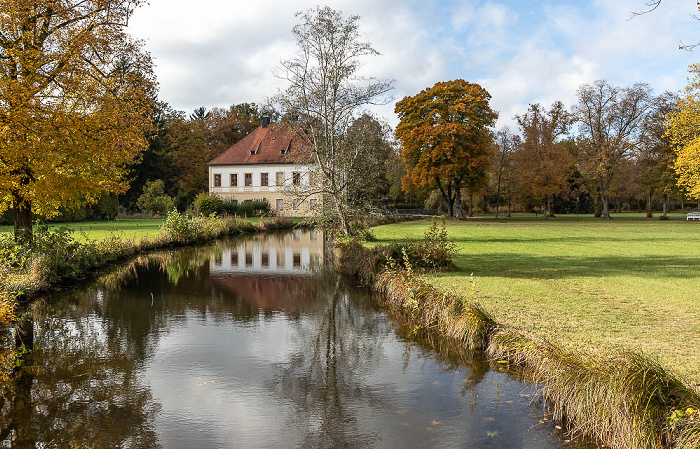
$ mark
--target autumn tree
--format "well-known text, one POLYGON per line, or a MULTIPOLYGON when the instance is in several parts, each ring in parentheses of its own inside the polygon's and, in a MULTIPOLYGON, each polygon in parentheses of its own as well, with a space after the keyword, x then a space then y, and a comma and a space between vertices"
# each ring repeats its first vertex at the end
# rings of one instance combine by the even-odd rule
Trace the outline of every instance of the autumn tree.
POLYGON ((447 204, 450 216, 462 216, 461 188, 474 188, 484 182, 493 150, 490 128, 497 118, 497 114, 489 107, 490 94, 480 85, 462 80, 447 81, 440 82, 412 97, 406 97, 397 103, 395 109, 400 121, 396 129, 396 136, 399 141, 407 172, 407 183, 427 189, 438 189, 447 204))
POLYGON ((575 117, 579 125, 579 131, 582 138, 577 146, 577 161, 580 172, 598 186, 603 209, 603 218, 610 218, 609 210, 610 194, 613 180, 624 160, 636 154, 641 141, 642 124, 651 104, 652 96, 650 87, 646 84, 638 83, 628 87, 614 87, 601 79, 591 84, 584 84, 577 91, 578 103, 574 108, 575 117))
POLYGON ((301 161, 310 165, 315 183, 307 193, 321 195, 332 207, 320 209, 316 217, 336 223, 345 234, 350 233, 350 220, 363 214, 350 199, 348 187, 353 168, 366 157, 367 148, 354 145, 359 140, 347 139, 347 132, 352 123, 360 116, 365 106, 375 103, 384 103, 388 101, 385 96, 393 87, 393 82, 362 77, 358 72, 361 66, 361 58, 379 54, 369 43, 362 41, 359 32, 359 16, 344 17, 342 13, 325 6, 296 13, 302 21, 292 29, 298 50, 295 56, 282 62, 282 71, 279 75, 289 83, 285 92, 276 98, 286 116, 292 118, 291 125, 308 139, 310 153, 300 156, 301 161))
POLYGON ((680 193, 677 183, 678 179, 674 170, 675 156, 669 137, 666 132, 666 126, 667 116, 674 111, 679 100, 678 96, 669 91, 655 98, 649 114, 645 118, 643 125, 644 131, 642 137, 639 156, 637 160, 640 186, 646 190, 647 196, 647 214, 651 216, 651 204, 652 194, 661 193, 663 201, 663 213, 662 218, 666 218, 666 214, 669 208, 670 195, 680 193))
POLYGON ((678 178, 678 183, 691 197, 698 198, 700 208, 700 64, 693 64, 689 69, 692 76, 689 80, 688 84, 674 111, 667 116, 667 133, 676 156, 674 168, 678 178))
POLYGON ((156 91, 150 58, 124 31, 134 8, 143 0, 112 0, 90 1, 68 0, 0 0, 0 143, 0 208, 13 208, 16 239, 31 239, 32 212, 51 217, 62 206, 77 201, 96 201, 104 192, 119 192, 126 186, 123 179, 124 165, 146 147, 145 133, 150 125, 150 108, 156 91))
POLYGON ((568 191, 568 180, 573 171, 573 160, 568 147, 562 140, 568 134, 572 119, 561 102, 555 102, 548 111, 538 104, 531 104, 526 113, 515 117, 520 127, 523 139, 518 152, 514 155, 518 168, 518 184, 523 193, 542 201, 544 219, 552 215, 551 206, 552 198, 568 191))

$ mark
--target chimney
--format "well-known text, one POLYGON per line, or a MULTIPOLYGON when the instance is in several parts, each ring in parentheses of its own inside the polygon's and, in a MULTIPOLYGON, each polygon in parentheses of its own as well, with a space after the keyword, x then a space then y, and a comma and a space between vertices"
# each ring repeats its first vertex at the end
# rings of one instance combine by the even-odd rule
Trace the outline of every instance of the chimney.
POLYGON ((268 116, 263 116, 262 119, 262 128, 266 128, 269 126, 270 122, 270 117, 268 116))

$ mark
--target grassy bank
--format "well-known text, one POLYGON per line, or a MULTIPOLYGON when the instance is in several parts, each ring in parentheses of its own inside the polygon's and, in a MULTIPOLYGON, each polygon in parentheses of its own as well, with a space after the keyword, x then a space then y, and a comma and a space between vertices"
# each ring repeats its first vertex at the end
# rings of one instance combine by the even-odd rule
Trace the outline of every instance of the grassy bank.
MULTIPOLYGON (((547 221, 525 217, 505 220, 479 219, 447 223, 448 234, 458 247, 454 262, 460 271, 439 273, 425 277, 433 284, 448 291, 463 292, 469 284, 471 272, 476 280, 481 305, 497 321, 521 330, 524 335, 548 339, 565 348, 580 350, 604 351, 614 348, 639 351, 660 358, 662 364, 688 377, 692 383, 700 383, 700 269, 700 224, 679 219, 664 221, 622 215, 611 222, 591 218, 559 217, 547 221)), ((422 221, 375 227, 373 232, 382 244, 420 238, 432 222, 422 221)))
MULTIPOLYGON (((570 341, 547 328, 549 311, 534 298, 529 298, 535 324, 516 320, 514 312, 505 310, 493 296, 483 300, 484 291, 477 293, 468 273, 445 273, 429 276, 416 274, 409 264, 407 269, 390 260, 397 252, 395 243, 405 241, 403 236, 419 237, 429 226, 425 222, 393 225, 375 230, 384 244, 371 249, 352 242, 340 245, 339 268, 373 283, 374 288, 385 293, 383 306, 419 333, 433 334, 462 347, 485 350, 492 360, 503 363, 541 385, 541 395, 552 404, 553 415, 574 434, 588 435, 612 448, 666 448, 683 449, 700 447, 700 398, 696 385, 669 363, 652 340, 648 345, 657 348, 651 356, 603 338, 597 340, 596 325, 567 335, 589 338, 584 343, 570 341), (453 278, 451 288, 444 288, 444 278, 453 278)), ((584 268, 598 267, 604 257, 600 245, 615 253, 616 261, 609 261, 592 274, 598 282, 609 283, 646 259, 645 275, 663 279, 669 276, 663 260, 653 263, 647 259, 661 256, 652 249, 641 251, 637 241, 664 242, 686 239, 685 245, 697 243, 696 228, 677 222, 662 228, 655 223, 632 219, 607 222, 562 219, 541 224, 527 218, 504 223, 485 220, 451 223, 448 229, 458 243, 459 254, 455 261, 464 270, 466 260, 477 273, 476 262, 495 259, 500 262, 486 271, 493 279, 529 281, 539 287, 538 293, 557 297, 559 292, 547 292, 546 282, 584 276, 584 268), (570 249, 571 244, 583 245, 589 253, 570 249), (634 260, 620 263, 625 253, 634 260), (540 258, 554 259, 557 268, 540 258), (565 255, 548 254, 554 248, 565 255), (551 275, 563 270, 566 276, 551 275)), ((681 245, 671 245, 685 264, 684 277, 697 277, 694 251, 681 251, 681 245)), ((588 308, 592 322, 599 321, 598 330, 604 336, 606 324, 594 315, 609 314, 607 310, 598 311, 588 308)), ((410 250, 400 251, 404 258, 420 262, 410 250)), ((581 313, 581 304, 570 304, 573 313, 581 313)), ((638 291, 625 284, 628 297, 638 291)), ((694 296, 683 303, 690 308, 695 301, 694 296)), ((687 326, 698 325, 692 316, 688 319, 687 326)))
POLYGON ((13 240, 11 229, 0 234, 0 295, 6 303, 19 296, 29 296, 46 289, 57 283, 80 276, 85 272, 148 250, 206 242, 224 236, 292 228, 296 222, 289 219, 275 219, 263 220, 232 217, 190 217, 173 212, 164 220, 122 220, 110 222, 85 222, 71 228, 61 225, 36 228, 32 244, 17 245, 13 240))
MULTIPOLYGON (((116 220, 106 221, 87 221, 64 223, 48 223, 47 226, 51 230, 66 227, 72 230, 75 240, 83 242, 90 240, 95 241, 103 240, 108 238, 115 237, 132 240, 137 240, 155 238, 159 233, 164 222, 164 218, 121 218, 116 220)), ((8 234, 13 232, 13 227, 10 225, 2 225, 0 228, 0 234, 8 234)), ((255 225, 260 219, 256 217, 246 219, 255 225)), ((273 220, 270 218, 266 218, 262 220, 273 220)))

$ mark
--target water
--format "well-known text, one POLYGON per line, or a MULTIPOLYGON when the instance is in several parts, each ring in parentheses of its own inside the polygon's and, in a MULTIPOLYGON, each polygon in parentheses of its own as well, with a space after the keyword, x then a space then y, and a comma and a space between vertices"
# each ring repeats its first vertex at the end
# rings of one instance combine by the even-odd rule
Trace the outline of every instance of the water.
POLYGON ((22 324, 22 331, 33 336, 33 351, 16 377, 13 394, 1 404, 0 439, 3 447, 240 448, 337 447, 412 448, 589 448, 593 445, 569 441, 548 418, 544 405, 533 401, 533 387, 493 368, 477 355, 434 350, 429 343, 405 340, 396 324, 374 307, 369 292, 354 289, 332 275, 320 273, 325 251, 321 234, 296 231, 286 235, 217 243, 208 247, 167 252, 138 258, 102 277, 98 282, 38 301, 22 324))

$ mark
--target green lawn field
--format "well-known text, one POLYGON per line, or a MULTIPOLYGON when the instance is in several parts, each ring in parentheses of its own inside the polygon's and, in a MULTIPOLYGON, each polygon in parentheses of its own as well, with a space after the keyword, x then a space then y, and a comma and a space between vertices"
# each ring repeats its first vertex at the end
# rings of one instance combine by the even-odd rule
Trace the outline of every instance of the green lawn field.
MULTIPOLYGON (((499 322, 517 327, 534 337, 546 337, 567 347, 598 350, 613 347, 638 350, 659 357, 664 365, 689 378, 691 382, 700 382, 700 238, 700 221, 685 221, 685 215, 675 214, 667 221, 631 214, 619 214, 609 221, 585 217, 559 216, 546 221, 524 216, 499 220, 480 218, 447 222, 448 237, 458 245, 458 253, 454 260, 460 271, 428 275, 430 282, 447 289, 466 293, 472 272, 477 284, 479 301, 499 322)), ((374 232, 380 244, 420 238, 433 221, 418 221, 375 227, 374 232)))
MULTIPOLYGON (((72 229, 74 238, 79 241, 92 240, 100 240, 115 235, 128 239, 133 239, 138 240, 142 238, 155 237, 158 233, 164 221, 163 219, 119 219, 110 221, 91 221, 64 223, 51 223, 47 225, 51 228, 55 228, 66 227, 72 229)), ((9 233, 13 231, 13 226, 0 226, 0 233, 9 233)))

